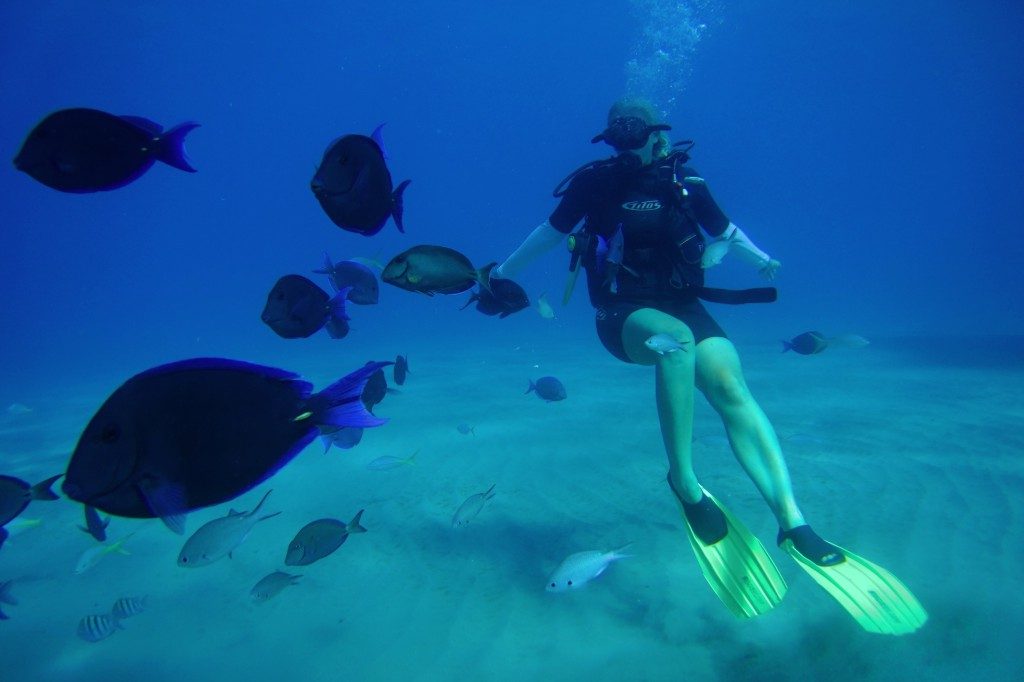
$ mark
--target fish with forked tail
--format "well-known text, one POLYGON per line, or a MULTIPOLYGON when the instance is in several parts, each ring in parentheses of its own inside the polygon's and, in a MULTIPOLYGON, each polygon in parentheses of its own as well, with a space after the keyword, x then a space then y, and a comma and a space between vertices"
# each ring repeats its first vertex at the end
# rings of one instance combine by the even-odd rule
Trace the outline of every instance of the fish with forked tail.
POLYGON ((388 421, 371 415, 359 398, 369 377, 391 363, 372 362, 314 394, 312 384, 285 370, 220 358, 199 358, 160 366, 136 375, 112 393, 84 428, 69 462, 63 492, 72 499, 117 516, 136 518, 161 518, 174 532, 183 533, 185 512, 231 500, 261 483, 290 461, 321 433, 319 427, 376 427, 388 421))
POLYGON ((262 516, 257 516, 271 491, 268 491, 255 508, 248 512, 237 512, 231 509, 227 516, 212 520, 200 527, 186 542, 179 553, 178 565, 184 567, 196 567, 208 565, 225 556, 229 556, 247 537, 256 523, 276 516, 282 512, 276 512, 262 516))

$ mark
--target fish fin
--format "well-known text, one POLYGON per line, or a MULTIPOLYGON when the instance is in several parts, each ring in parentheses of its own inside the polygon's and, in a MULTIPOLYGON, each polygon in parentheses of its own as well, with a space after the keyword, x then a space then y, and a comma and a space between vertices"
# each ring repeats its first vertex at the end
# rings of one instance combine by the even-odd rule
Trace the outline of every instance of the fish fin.
POLYGON ((248 516, 253 516, 257 514, 263 506, 268 497, 272 492, 272 488, 265 493, 256 507, 245 515, 248 516))
POLYGON ((610 553, 613 560, 632 557, 635 555, 629 554, 623 554, 623 552, 631 547, 633 543, 629 542, 624 545, 610 553))
POLYGON ((227 555, 229 559, 233 559, 233 550, 229 551, 228 551, 227 555))
POLYGON ((290 574, 288 575, 289 579, 289 584, 293 585, 298 583, 298 582, 302 577, 302 575, 295 574, 295 575, 290 574))
POLYGON ((402 395, 402 391, 396 388, 392 387, 388 387, 385 392, 389 395, 402 395))
POLYGON ((179 486, 169 483, 160 483, 148 478, 137 484, 137 488, 147 505, 154 515, 159 517, 168 528, 175 533, 180 535, 184 534, 187 507, 183 489, 179 486))
POLYGON ((378 147, 384 160, 388 160, 389 156, 384 143, 383 134, 383 129, 387 122, 382 122, 374 129, 370 136, 370 137, 378 147))
POLYGON ((392 215, 399 232, 404 234, 405 232, 403 221, 404 205, 403 193, 411 181, 408 179, 399 184, 392 194, 392 215))
POLYGON ((383 367, 393 364, 392 362, 368 362, 365 366, 343 377, 314 395, 309 400, 314 404, 312 417, 315 424, 320 425, 368 427, 381 425, 386 421, 375 417, 365 409, 360 397, 370 376, 383 367))
POLYGON ((364 533, 368 530, 361 526, 360 521, 362 515, 365 510, 361 508, 357 513, 353 519, 346 525, 346 532, 350 534, 353 533, 364 533))
POLYGON ((106 529, 109 525, 112 517, 108 516, 106 520, 100 519, 101 523, 101 528, 106 529))
POLYGON ((496 484, 492 484, 492 485, 484 494, 484 500, 488 500, 494 497, 495 493, 493 492, 496 484))
POLYGON ((464 305, 459 310, 463 310, 469 306, 476 301, 480 300, 479 294, 475 292, 472 292, 470 297, 464 305))
POLYGON ((536 390, 536 384, 532 381, 534 380, 529 380, 529 386, 527 390, 523 395, 528 394, 532 391, 536 390))
MULTIPOLYGON (((317 269, 313 270, 314 273, 319 274, 325 274, 329 275, 333 273, 334 269, 334 265, 327 251, 325 251, 323 255, 323 269, 317 269)), ((333 279, 332 282, 333 285, 333 279)))
POLYGON ((163 126, 149 119, 143 117, 130 115, 122 115, 117 117, 152 135, 157 136, 163 132, 163 126))
POLYGON ((30 493, 31 500, 41 500, 50 501, 59 499, 59 496, 50 489, 54 482, 63 476, 63 474, 58 474, 32 486, 30 493))
POLYGON ((326 435, 321 435, 321 439, 324 445, 324 454, 328 453, 332 445, 332 441, 330 437, 326 435))
POLYGON ((116 547, 116 552, 123 555, 131 555, 131 552, 120 547, 116 547))
POLYGON ((257 521, 261 521, 266 520, 279 515, 283 512, 279 511, 278 511, 260 517, 257 521))
POLYGON ((353 287, 349 286, 337 291, 336 295, 328 301, 328 305, 329 315, 334 318, 346 321, 351 319, 346 310, 346 300, 353 287))
POLYGON ((158 366, 144 371, 136 375, 131 381, 147 377, 187 371, 207 371, 211 370, 230 371, 237 371, 251 373, 257 373, 272 379, 284 381, 295 381, 301 384, 306 382, 302 380, 298 374, 289 371, 242 361, 222 358, 202 357, 178 361, 158 366))
POLYGON ((195 122, 185 122, 168 130, 160 136, 155 156, 161 161, 171 166, 187 172, 197 172, 195 168, 191 165, 187 157, 184 146, 185 135, 201 125, 195 122))

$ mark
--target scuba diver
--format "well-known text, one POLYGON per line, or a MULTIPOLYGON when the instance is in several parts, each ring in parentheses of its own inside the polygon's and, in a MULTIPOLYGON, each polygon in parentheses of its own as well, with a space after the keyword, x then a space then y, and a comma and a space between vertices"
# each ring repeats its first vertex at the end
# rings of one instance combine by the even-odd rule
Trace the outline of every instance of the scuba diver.
POLYGON ((889 634, 911 633, 924 623, 928 615, 907 588, 887 570, 820 537, 807 522, 794 497, 789 473, 774 429, 746 385, 735 346, 700 301, 737 304, 775 301, 775 288, 728 290, 704 287, 704 269, 721 258, 706 260, 704 231, 757 267, 766 279, 773 280, 781 264, 757 247, 719 208, 702 177, 687 163, 692 141, 671 145, 653 107, 643 100, 627 99, 616 102, 608 113, 607 128, 591 140, 610 144, 617 156, 588 164, 571 174, 554 190, 561 203, 491 275, 494 280, 512 278, 537 257, 568 238, 571 272, 564 303, 568 298, 580 267, 584 268, 599 339, 610 353, 624 362, 654 367, 657 411, 669 465, 667 481, 680 505, 691 545, 704 575, 718 597, 738 617, 754 617, 779 605, 788 587, 764 546, 726 507, 699 484, 692 465, 694 388, 698 388, 722 419, 732 450, 776 517, 779 527, 777 543, 868 631, 889 634))

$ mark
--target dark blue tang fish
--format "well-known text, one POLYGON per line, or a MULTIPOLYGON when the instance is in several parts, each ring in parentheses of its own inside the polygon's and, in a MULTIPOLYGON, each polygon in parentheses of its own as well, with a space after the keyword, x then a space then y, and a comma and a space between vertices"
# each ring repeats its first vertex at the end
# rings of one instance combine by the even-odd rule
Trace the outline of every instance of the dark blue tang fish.
POLYGON ((526 395, 534 390, 540 398, 548 402, 564 400, 567 396, 566 389, 560 380, 552 376, 547 376, 539 378, 536 382, 530 380, 526 395))
POLYGON ((788 341, 782 340, 783 352, 791 350, 799 354, 807 355, 820 353, 828 347, 828 340, 821 333, 812 331, 803 333, 788 341))
POLYGON ((393 190, 392 179, 387 166, 380 132, 383 124, 375 129, 371 137, 355 134, 346 135, 333 141, 326 150, 310 185, 312 192, 329 218, 341 229, 371 237, 382 229, 389 217, 393 217, 400 232, 404 232, 402 195, 410 181, 406 180, 393 190))
POLYGON ((0 548, 8 536, 8 532, 3 528, 6 524, 21 514, 32 500, 44 500, 51 501, 59 498, 50 489, 51 485, 62 476, 59 474, 34 485, 13 476, 0 475, 0 548))
POLYGON ((344 289, 332 298, 312 281, 300 275, 287 275, 280 278, 269 293, 261 318, 275 333, 284 338, 306 338, 322 328, 326 329, 332 338, 343 338, 349 331, 348 316, 345 309, 345 301, 350 289, 344 289))
POLYGON ((145 118, 133 116, 118 116, 89 108, 73 108, 56 111, 37 124, 29 134, 14 161, 15 167, 51 188, 70 193, 86 193, 118 189, 136 180, 158 160, 184 171, 196 172, 187 159, 184 148, 184 137, 200 124, 188 121, 166 131, 158 124, 145 118))
POLYGON ((374 427, 387 421, 369 413, 360 398, 368 378, 390 363, 372 362, 316 393, 296 373, 228 359, 198 358, 156 367, 130 378, 109 397, 86 426, 68 464, 62 491, 70 498, 116 516, 138 518, 160 517, 173 531, 183 530, 185 512, 231 500, 269 478, 318 436, 321 427, 374 427))

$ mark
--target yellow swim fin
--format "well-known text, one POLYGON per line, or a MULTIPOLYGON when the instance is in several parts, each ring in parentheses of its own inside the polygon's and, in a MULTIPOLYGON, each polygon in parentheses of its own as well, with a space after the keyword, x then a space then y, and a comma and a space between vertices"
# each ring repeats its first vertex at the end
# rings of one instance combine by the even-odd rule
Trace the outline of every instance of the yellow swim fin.
POLYGON ((687 533, 696 557, 705 578, 718 597, 735 616, 742 618, 749 618, 766 613, 779 604, 787 591, 787 586, 777 567, 760 541, 726 508, 705 490, 703 493, 724 516, 726 533, 722 538, 709 544, 702 540, 692 526, 680 502, 687 533))
POLYGON ((794 533, 813 533, 808 526, 801 526, 795 529, 779 533, 779 545, 867 631, 882 634, 900 635, 914 632, 926 622, 928 614, 917 599, 901 581, 890 572, 874 563, 841 547, 829 544, 842 553, 843 559, 837 563, 822 565, 809 558, 798 550, 793 538, 794 533))

